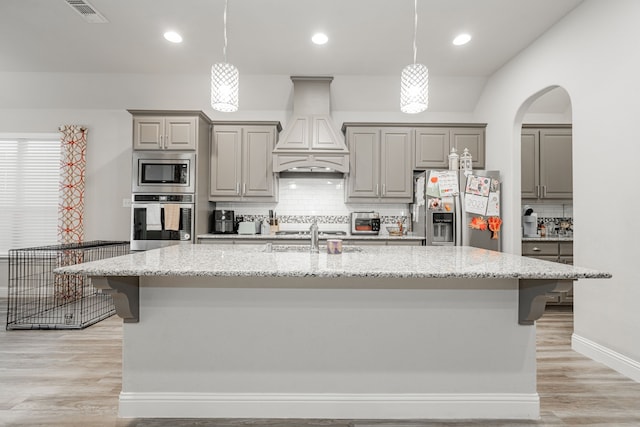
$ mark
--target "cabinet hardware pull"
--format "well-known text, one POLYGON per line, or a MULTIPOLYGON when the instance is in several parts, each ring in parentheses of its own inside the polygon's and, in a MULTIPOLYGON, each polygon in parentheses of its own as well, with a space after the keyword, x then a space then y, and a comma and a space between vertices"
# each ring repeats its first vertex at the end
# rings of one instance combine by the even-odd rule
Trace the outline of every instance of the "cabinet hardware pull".
POLYGON ((382 187, 382 195, 385 196, 386 194, 386 184, 383 184, 382 187))
POLYGON ((541 251, 541 249, 537 247, 535 247, 531 249, 533 250, 531 251, 537 252, 541 251))
POLYGON ((536 197, 539 198, 541 197, 540 186, 538 185, 536 185, 536 197))
POLYGON ((246 193, 246 183, 243 183, 243 187, 242 194, 245 195, 246 193))
POLYGON ((241 183, 237 182, 236 187, 236 194, 238 194, 239 196, 240 192, 240 184, 241 183))
POLYGON ((547 186, 545 185, 543 186, 542 187, 542 193, 543 193, 542 197, 545 198, 546 196, 547 190, 547 186))
POLYGON ((379 184, 376 184, 376 188, 375 195, 378 196, 379 194, 379 184))

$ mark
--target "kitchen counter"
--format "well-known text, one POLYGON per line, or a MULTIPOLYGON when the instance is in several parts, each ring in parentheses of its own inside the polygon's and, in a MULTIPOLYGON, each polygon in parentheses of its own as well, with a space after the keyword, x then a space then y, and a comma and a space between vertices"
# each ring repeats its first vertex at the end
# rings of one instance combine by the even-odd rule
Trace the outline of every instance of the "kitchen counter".
MULTIPOLYGON (((266 240, 310 240, 310 235, 282 234, 278 235, 274 234, 269 234, 265 235, 261 234, 252 235, 240 234, 202 234, 196 236, 197 241, 201 242, 207 240, 217 239, 232 240, 253 240, 257 241, 266 240)), ((411 235, 396 236, 384 235, 353 235, 349 234, 340 236, 319 234, 319 240, 334 239, 340 239, 344 241, 355 240, 384 241, 414 241, 419 242, 425 240, 425 236, 411 235)))
POLYGON ((522 242, 546 242, 544 241, 553 242, 573 242, 573 236, 554 236, 550 237, 522 237, 522 242))
POLYGON ((310 254, 306 246, 272 245, 269 253, 266 245, 179 245, 60 268, 56 272, 87 274, 95 287, 113 296, 117 314, 124 319, 122 385, 119 401, 119 417, 184 418, 440 419, 453 418, 538 419, 541 404, 536 388, 536 343, 535 320, 543 314, 547 294, 576 280, 609 278, 609 273, 468 247, 378 246, 345 247, 343 255, 310 254))

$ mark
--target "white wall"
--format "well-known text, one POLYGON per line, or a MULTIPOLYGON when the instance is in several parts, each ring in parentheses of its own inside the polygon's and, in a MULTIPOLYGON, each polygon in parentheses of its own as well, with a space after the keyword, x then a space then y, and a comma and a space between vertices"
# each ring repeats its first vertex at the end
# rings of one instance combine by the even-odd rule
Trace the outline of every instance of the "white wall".
POLYGON ((637 136, 637 120, 640 115, 640 104, 637 100, 640 89, 640 57, 637 53, 637 42, 640 38, 640 2, 633 0, 606 1, 602 0, 588 0, 490 78, 476 108, 476 119, 487 122, 487 155, 488 167, 501 169, 505 176, 506 250, 517 252, 519 244, 515 230, 519 225, 519 205, 520 123, 532 96, 537 92, 556 85, 563 87, 571 96, 573 131, 573 144, 575 259, 577 265, 604 270, 613 273, 613 280, 580 280, 575 287, 575 332, 574 347, 640 381, 640 289, 636 267, 637 249, 640 233, 635 225, 640 204, 635 197, 637 176, 636 160, 640 155, 640 143, 637 136))

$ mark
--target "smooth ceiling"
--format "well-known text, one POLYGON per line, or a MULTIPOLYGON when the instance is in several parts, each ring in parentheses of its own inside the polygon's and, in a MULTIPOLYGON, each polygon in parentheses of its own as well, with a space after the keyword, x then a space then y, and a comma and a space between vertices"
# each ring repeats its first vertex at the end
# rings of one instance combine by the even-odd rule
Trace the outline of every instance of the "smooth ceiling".
MULTIPOLYGON (((222 21, 224 0, 88 0, 110 22, 106 24, 88 24, 62 0, 0 0, 0 71, 14 72, 209 74, 212 63, 222 61, 222 21), (161 36, 168 28, 181 32, 185 41, 178 45, 168 43, 161 36)), ((229 0, 228 27, 228 60, 239 68, 241 74, 333 75, 398 75, 403 67, 412 62, 413 0, 229 0), (310 41, 311 34, 321 30, 330 36, 329 44, 315 47, 310 41)), ((429 67, 431 75, 454 76, 489 76, 579 4, 582 0, 418 0, 418 60, 429 67), (450 43, 453 37, 463 30, 475 36, 469 45, 457 48, 450 43)))

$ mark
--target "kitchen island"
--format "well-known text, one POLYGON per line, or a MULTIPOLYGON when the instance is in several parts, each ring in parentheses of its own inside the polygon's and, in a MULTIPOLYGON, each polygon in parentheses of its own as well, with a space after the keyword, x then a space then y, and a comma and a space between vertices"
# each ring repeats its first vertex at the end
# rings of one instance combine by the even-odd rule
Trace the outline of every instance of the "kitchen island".
POLYGON ((269 245, 177 245, 171 247, 61 268, 56 271, 91 275, 95 286, 113 295, 118 314, 123 318, 123 378, 118 411, 121 417, 290 418, 408 419, 447 418, 507 418, 536 419, 539 415, 539 399, 536 389, 535 321, 544 311, 544 295, 577 279, 611 277, 607 273, 468 247, 346 247, 342 255, 312 254, 304 247, 269 245))

